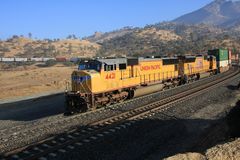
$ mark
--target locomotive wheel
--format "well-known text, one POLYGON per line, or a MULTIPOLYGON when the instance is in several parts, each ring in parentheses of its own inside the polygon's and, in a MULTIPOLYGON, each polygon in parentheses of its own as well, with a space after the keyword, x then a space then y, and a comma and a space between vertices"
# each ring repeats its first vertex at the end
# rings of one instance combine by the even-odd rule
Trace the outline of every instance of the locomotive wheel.
POLYGON ((127 99, 132 99, 134 96, 134 90, 130 90, 128 91, 128 95, 127 99))
POLYGON ((183 78, 183 84, 185 84, 189 83, 189 77, 186 75, 184 75, 183 78))
POLYGON ((86 102, 83 98, 79 97, 77 98, 76 107, 76 112, 80 113, 85 112, 88 110, 88 106, 86 102))
POLYGON ((199 80, 200 78, 200 74, 198 72, 196 80, 199 80))
POLYGON ((88 110, 88 106, 86 102, 83 98, 79 97, 72 97, 67 99, 65 104, 66 108, 66 110, 65 114, 67 115, 71 114, 70 115, 75 113, 79 113, 86 112, 88 110))
POLYGON ((68 116, 69 115, 73 114, 72 109, 69 104, 69 100, 66 100, 65 103, 64 108, 65 106, 65 110, 64 115, 68 116))

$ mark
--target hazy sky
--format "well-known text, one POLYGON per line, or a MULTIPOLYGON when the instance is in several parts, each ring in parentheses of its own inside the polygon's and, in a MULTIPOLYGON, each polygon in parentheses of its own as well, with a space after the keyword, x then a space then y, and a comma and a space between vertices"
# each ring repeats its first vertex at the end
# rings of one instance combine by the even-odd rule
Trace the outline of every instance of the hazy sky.
POLYGON ((30 31, 34 37, 41 38, 63 38, 70 34, 74 34, 80 37, 91 35, 96 31, 105 32, 121 28, 125 26, 143 27, 147 24, 152 24, 163 21, 168 21, 195 10, 211 2, 213 0, 0 0, 0 38, 4 39, 12 35, 27 35, 30 31))

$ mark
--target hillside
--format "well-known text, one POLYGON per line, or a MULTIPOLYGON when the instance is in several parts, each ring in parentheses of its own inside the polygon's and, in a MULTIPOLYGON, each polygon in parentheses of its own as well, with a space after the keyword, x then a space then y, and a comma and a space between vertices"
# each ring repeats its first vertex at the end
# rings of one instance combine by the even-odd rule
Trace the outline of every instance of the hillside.
POLYGON ((128 33, 132 32, 135 29, 131 27, 124 27, 124 28, 117 30, 109 32, 104 33, 100 32, 96 32, 91 36, 89 36, 82 39, 87 40, 89 41, 92 42, 102 43, 103 41, 110 40, 114 38, 123 36, 128 33))
POLYGON ((82 57, 105 56, 148 56, 155 55, 159 56, 164 55, 187 54, 192 54, 205 53, 208 49, 219 48, 227 48, 232 49, 236 52, 240 52, 240 44, 238 43, 240 39, 240 1, 222 0, 216 0, 206 6, 194 12, 182 16, 171 22, 158 23, 141 28, 125 27, 124 28, 105 33, 97 32, 91 36, 86 37, 81 40, 75 38, 59 40, 34 40, 22 37, 15 36, 5 41, 0 41, 0 56, 10 57, 14 56, 21 57, 54 57, 58 56, 71 57, 82 57))
POLYGON ((130 56, 148 56, 155 55, 159 56, 164 55, 187 54, 197 54, 206 52, 208 49, 219 48, 226 48, 233 49, 236 51, 240 51, 240 44, 236 42, 240 41, 240 24, 236 27, 226 29, 206 24, 198 24, 194 25, 168 22, 163 23, 158 23, 153 25, 149 25, 143 28, 133 28, 123 33, 123 31, 115 32, 113 37, 113 32, 105 33, 97 39, 85 40, 74 39, 52 40, 34 40, 22 37, 14 37, 4 41, 0 41, 0 56, 11 57, 54 57, 58 56, 71 57, 83 57, 104 56, 121 56, 125 55, 130 56))
POLYGON ((235 25, 240 19, 240 1, 238 0, 216 0, 211 3, 198 10, 188 14, 182 16, 174 20, 174 22, 190 24, 198 24, 203 23, 207 24, 216 25, 224 27, 230 27, 235 25))
POLYGON ((111 40, 104 41, 101 48, 99 52, 100 55, 111 55, 115 56, 130 55, 130 56, 135 55, 148 55, 152 53, 156 53, 160 51, 169 43, 173 43, 178 40, 181 40, 182 38, 173 32, 168 30, 161 30, 156 28, 150 27, 140 29, 136 29, 133 31, 120 37, 116 37, 111 39, 111 40))
POLYGON ((167 41, 165 42, 180 40, 181 38, 181 37, 170 31, 166 30, 159 30, 156 28, 147 28, 143 30, 138 30, 140 31, 136 32, 136 36, 140 38, 140 39, 143 38, 143 39, 145 38, 149 38, 149 39, 151 38, 155 40, 163 41, 167 41))
POLYGON ((103 42, 100 50, 97 54, 106 56, 111 55, 126 55, 137 56, 141 55, 148 56, 155 55, 159 56, 164 55, 187 54, 196 54, 205 52, 209 49, 216 48, 226 48, 235 49, 240 51, 240 46, 237 42, 240 36, 240 34, 238 31, 234 30, 220 28, 210 25, 204 24, 192 25, 177 23, 157 23, 159 24, 145 26, 145 28, 137 29, 123 36, 110 39, 103 42))
POLYGON ((196 54, 205 52, 209 49, 216 48, 226 48, 233 49, 235 52, 240 51, 240 46, 238 42, 240 38, 240 0, 216 0, 198 10, 180 17, 171 22, 157 23, 158 24, 148 25, 143 28, 119 29, 113 32, 100 34, 98 33, 86 39, 95 42, 100 42, 101 47, 97 55, 100 56, 120 56, 124 55, 137 56, 166 55, 183 54, 196 54))
POLYGON ((90 57, 95 56, 96 53, 100 46, 98 44, 94 43, 84 40, 73 39, 53 40, 35 40, 23 37, 22 37, 15 36, 5 41, 0 41, 0 57, 4 56, 5 57, 54 57, 58 56, 71 57, 90 57))

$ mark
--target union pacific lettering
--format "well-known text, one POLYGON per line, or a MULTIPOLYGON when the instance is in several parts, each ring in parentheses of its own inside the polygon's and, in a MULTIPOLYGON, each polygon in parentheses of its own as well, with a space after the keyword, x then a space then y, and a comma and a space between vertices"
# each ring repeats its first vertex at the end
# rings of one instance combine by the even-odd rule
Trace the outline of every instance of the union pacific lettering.
POLYGON ((142 71, 155 70, 156 70, 160 69, 160 65, 152 65, 148 66, 141 66, 140 69, 142 71))

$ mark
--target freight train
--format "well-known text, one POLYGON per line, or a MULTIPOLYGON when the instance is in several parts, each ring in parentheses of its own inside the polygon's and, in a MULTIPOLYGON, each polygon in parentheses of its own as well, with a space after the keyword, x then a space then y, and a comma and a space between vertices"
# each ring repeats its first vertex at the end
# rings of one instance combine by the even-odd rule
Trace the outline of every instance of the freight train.
POLYGON ((52 60, 56 61, 56 58, 45 58, 47 57, 43 58, 24 58, 10 57, 0 57, 0 62, 44 62, 52 60))
POLYGON ((229 53, 224 50, 210 50, 207 55, 187 56, 182 56, 162 58, 111 58, 87 60, 80 62, 78 69, 72 72, 71 79, 71 91, 66 91, 65 95, 66 105, 66 112, 71 113, 84 112, 88 110, 124 101, 125 100, 133 98, 137 90, 148 86, 160 84, 163 85, 163 89, 173 87, 187 83, 191 81, 197 80, 204 74, 214 75, 215 74, 229 70, 230 64, 229 53))
POLYGON ((47 57, 41 57, 29 58, 25 58, 9 57, 0 57, 0 62, 7 62, 5 63, 14 62, 46 62, 52 60, 52 61, 61 62, 71 62, 76 63, 81 60, 81 59, 77 57, 73 57, 69 59, 70 58, 62 57, 51 58, 47 57))

